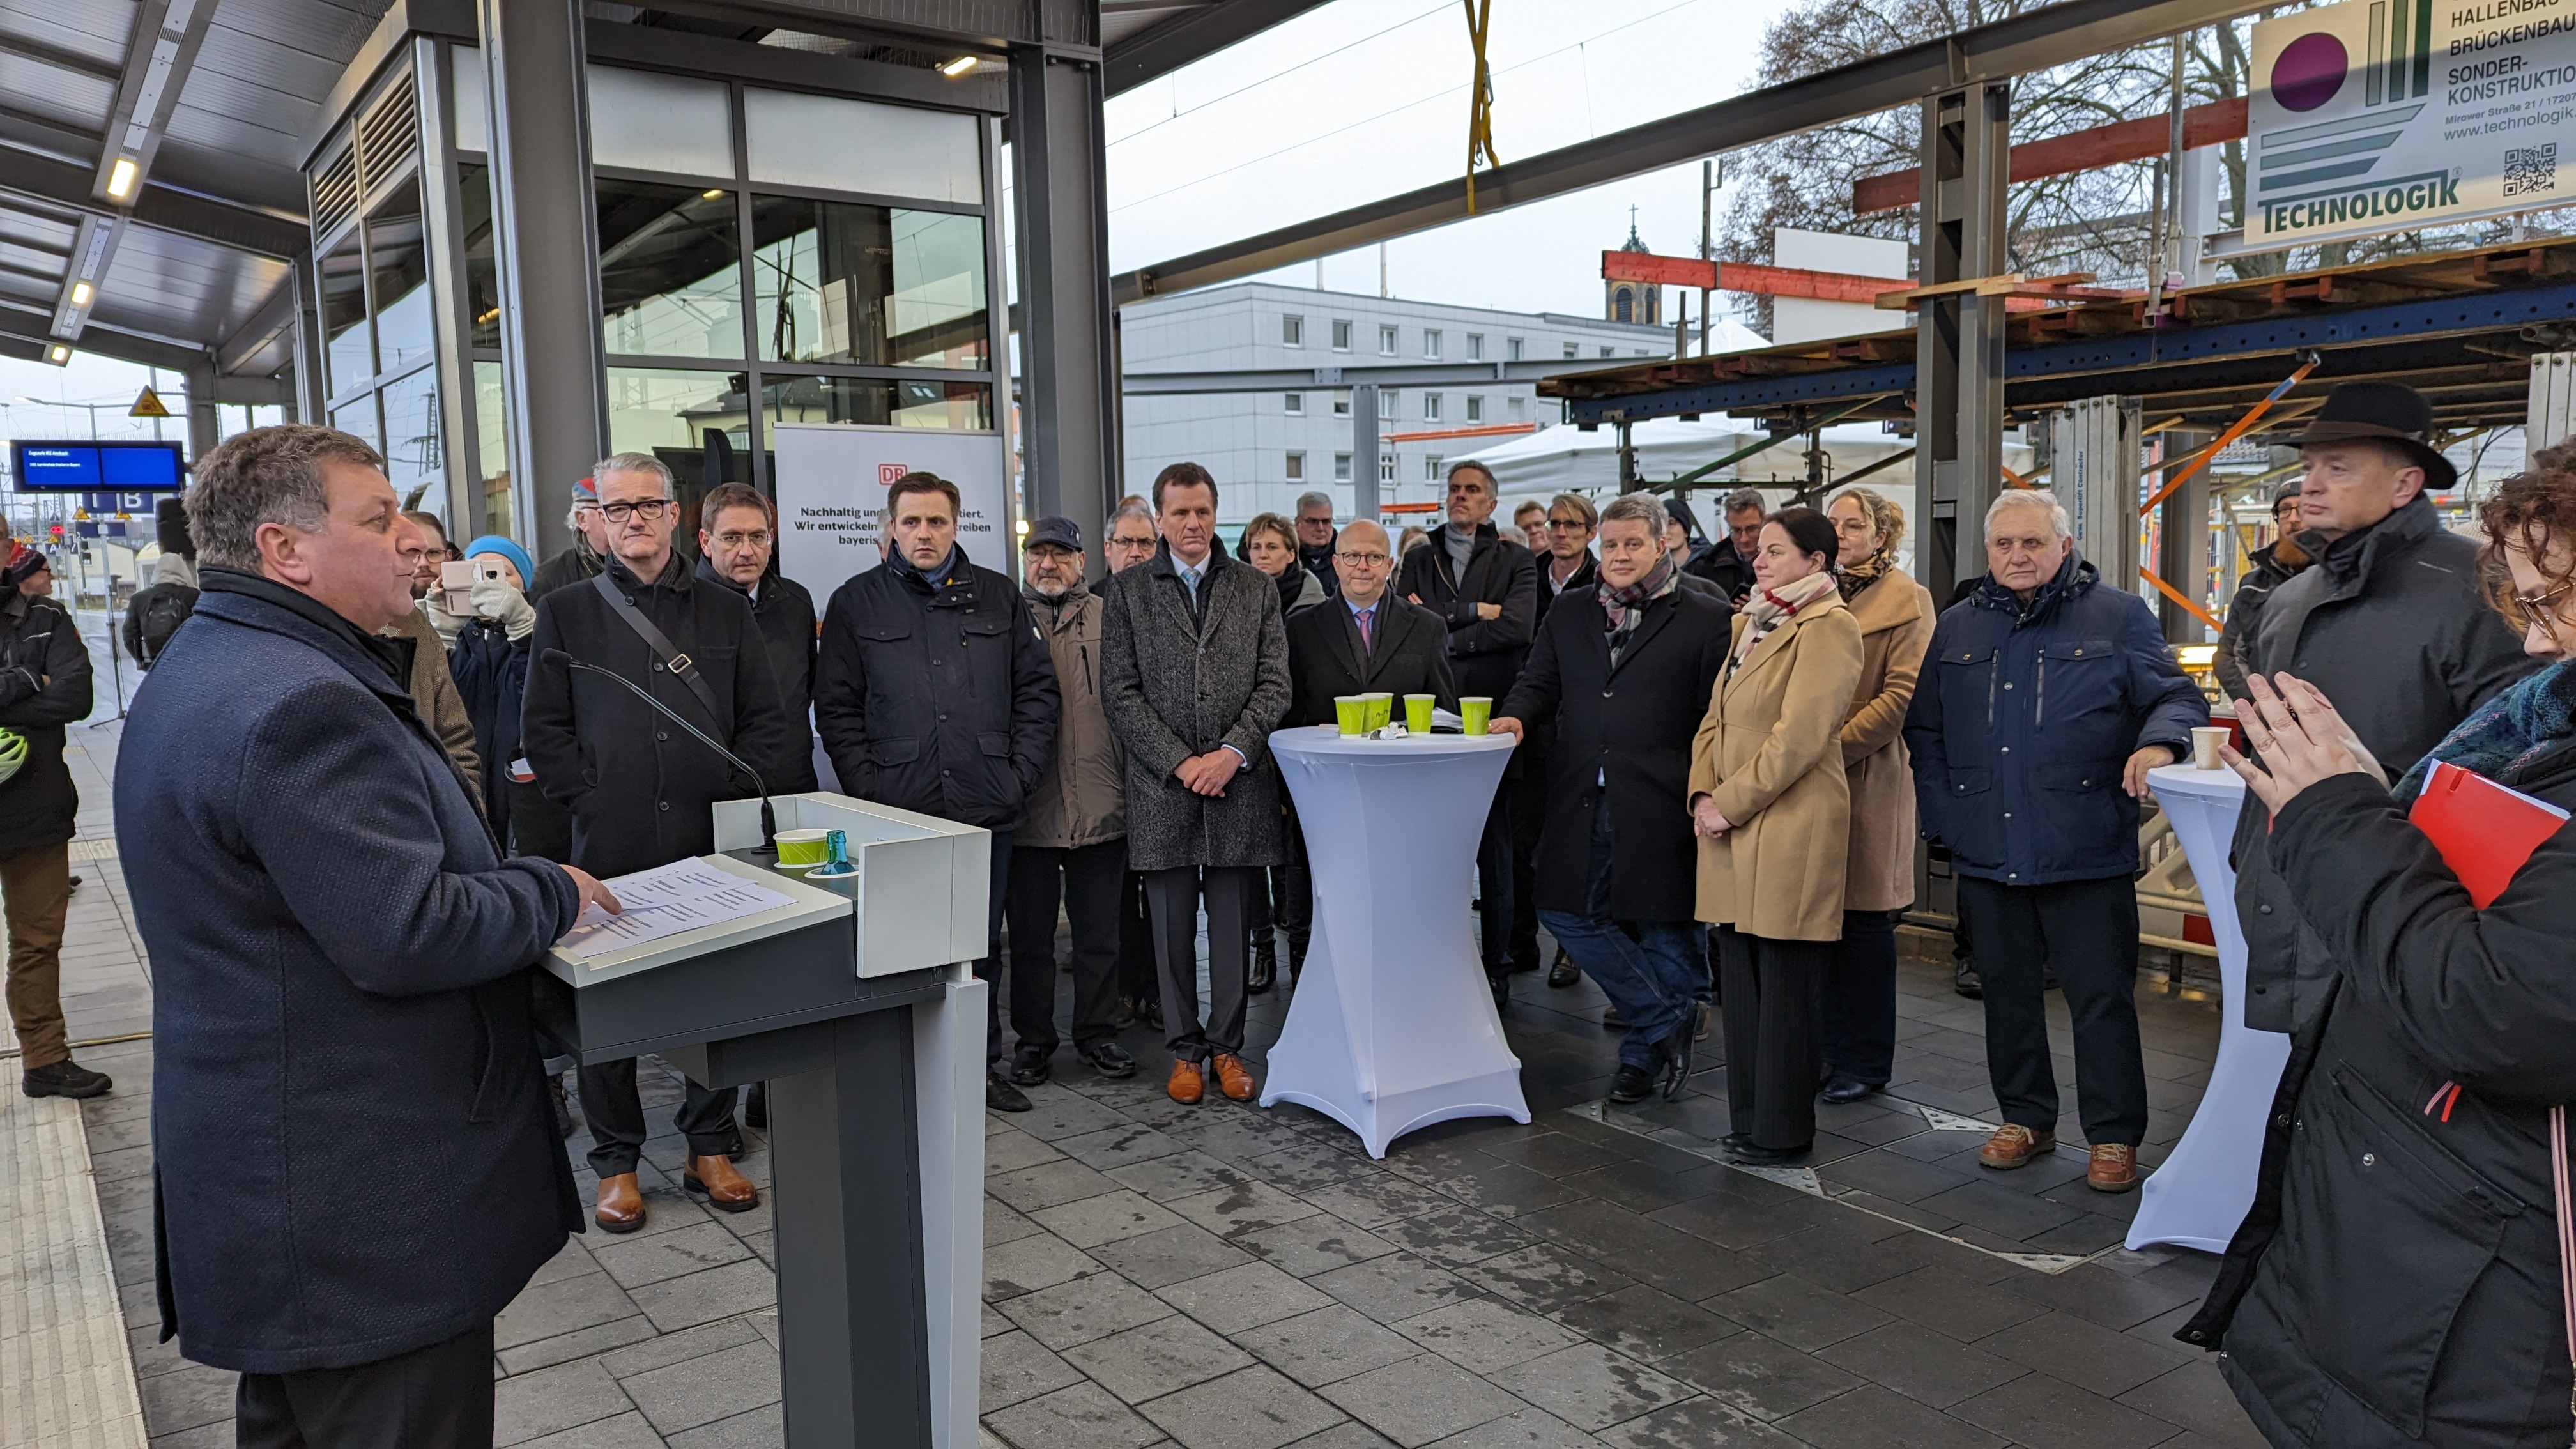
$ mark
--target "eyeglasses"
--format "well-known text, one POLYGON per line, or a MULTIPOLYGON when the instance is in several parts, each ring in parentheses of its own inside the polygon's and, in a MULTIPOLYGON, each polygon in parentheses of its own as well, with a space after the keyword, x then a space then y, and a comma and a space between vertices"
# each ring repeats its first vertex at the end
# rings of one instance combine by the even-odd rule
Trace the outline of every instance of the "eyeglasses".
POLYGON ((603 503, 600 510, 611 523, 624 524, 631 515, 647 521, 659 520, 674 504, 672 499, 663 498, 603 503))
POLYGON ((2576 588, 2576 579, 2571 579, 2542 594, 2534 596, 2510 595, 2510 602, 2514 611, 2526 625, 2536 622, 2554 641, 2558 636, 2556 603, 2576 588))
POLYGON ((722 548, 733 549, 745 547, 767 547, 772 543, 774 535, 765 531, 750 532, 728 531, 714 535, 715 540, 722 548))
POLYGON ((1359 552, 1343 551, 1336 554, 1337 559, 1350 563, 1353 567, 1370 568, 1387 566, 1392 560, 1390 555, 1382 552, 1359 552))
POLYGON ((1112 536, 1109 541, 1112 547, 1124 549, 1151 550, 1155 545, 1155 540, 1151 537, 1124 537, 1112 536))
POLYGON ((1550 518, 1546 526, 1551 532, 1576 532, 1587 531, 1590 526, 1579 520, 1573 520, 1550 518))

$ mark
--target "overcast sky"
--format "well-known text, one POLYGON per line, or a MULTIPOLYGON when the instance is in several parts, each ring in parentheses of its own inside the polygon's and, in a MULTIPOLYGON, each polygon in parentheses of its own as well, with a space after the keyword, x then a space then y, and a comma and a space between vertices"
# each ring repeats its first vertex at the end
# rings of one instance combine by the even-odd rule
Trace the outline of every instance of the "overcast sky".
MULTIPOLYGON (((1112 265, 1123 271, 1463 174, 1472 56, 1459 0, 1338 0, 1108 103, 1112 265)), ((1788 0, 1493 0, 1487 57, 1494 73, 1494 146, 1507 163, 1735 95, 1750 86, 1762 31, 1788 0)), ((1700 231, 1697 163, 1401 239, 1389 245, 1389 289, 1399 298, 1596 315, 1602 306, 1597 253, 1625 240, 1633 203, 1642 239, 1658 253, 1693 255, 1700 231)), ((1378 252, 1371 248, 1325 259, 1325 286, 1374 294, 1378 252)), ((1272 273, 1270 280, 1314 286, 1317 269, 1311 262, 1272 273)))

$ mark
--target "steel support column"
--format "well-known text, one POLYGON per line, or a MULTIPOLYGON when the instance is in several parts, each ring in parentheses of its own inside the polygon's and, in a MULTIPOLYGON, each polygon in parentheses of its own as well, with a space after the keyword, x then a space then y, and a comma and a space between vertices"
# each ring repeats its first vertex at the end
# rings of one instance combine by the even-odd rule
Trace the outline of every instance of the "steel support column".
POLYGON ((1384 446, 1379 435, 1378 388, 1373 384, 1359 384, 1351 388, 1353 431, 1353 520, 1380 521, 1381 498, 1381 460, 1384 446))
POLYGON ((2052 415, 2051 488, 2069 515, 2078 552, 2095 565, 2103 582, 2128 591, 2137 591, 2140 404, 2134 397, 2088 398, 2052 415))
POLYGON ((1068 516, 1098 548, 1120 485, 1119 400, 1108 287, 1102 73, 1097 53, 1024 44, 1011 49, 1010 90, 1020 308, 1021 424, 1030 500, 1036 514, 1068 516))
MULTIPOLYGON (((1916 418, 1919 480, 1929 482, 1919 499, 1928 522, 1917 557, 1918 575, 1938 600, 1946 600, 1957 581, 1985 571, 1981 523, 2001 477, 2005 298, 1960 294, 1923 299, 1918 315, 1916 418)), ((1918 251, 1921 285, 1931 286, 2002 274, 2006 269, 2004 250, 2010 107, 2009 86, 1983 82, 1929 97, 1922 104, 1922 203, 1918 251)))
POLYGON ((2548 352, 2530 358, 2528 408, 2526 420, 2527 454, 2576 435, 2576 352, 2548 352))
MULTIPOLYGON (((2210 469, 2205 467, 2196 471, 2158 507, 2157 575, 2171 587, 2198 602, 2204 600, 2209 551, 2210 469)), ((2153 598, 2166 640, 2173 643, 2209 642, 2207 627, 2186 609, 2159 591, 2153 598)), ((2214 440, 2210 434, 2186 433, 2176 429, 2159 435, 2164 458, 2187 458, 2214 440)))
POLYGON ((187 370, 185 377, 185 398, 188 441, 187 456, 192 466, 214 448, 220 440, 220 424, 217 412, 217 385, 211 364, 187 370))
POLYGON ((485 63, 507 432, 516 532, 542 558, 572 545, 572 536, 559 502, 605 450, 606 434, 600 295, 585 83, 584 7, 579 0, 479 0, 481 55, 485 63))

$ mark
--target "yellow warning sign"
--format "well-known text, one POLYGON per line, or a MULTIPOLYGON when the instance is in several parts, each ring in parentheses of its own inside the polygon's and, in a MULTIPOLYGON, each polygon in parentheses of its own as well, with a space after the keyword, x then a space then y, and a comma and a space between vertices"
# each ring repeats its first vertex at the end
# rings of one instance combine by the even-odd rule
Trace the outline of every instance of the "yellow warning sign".
POLYGON ((153 387, 146 386, 140 393, 129 411, 129 416, 141 418, 170 418, 172 414, 153 387))

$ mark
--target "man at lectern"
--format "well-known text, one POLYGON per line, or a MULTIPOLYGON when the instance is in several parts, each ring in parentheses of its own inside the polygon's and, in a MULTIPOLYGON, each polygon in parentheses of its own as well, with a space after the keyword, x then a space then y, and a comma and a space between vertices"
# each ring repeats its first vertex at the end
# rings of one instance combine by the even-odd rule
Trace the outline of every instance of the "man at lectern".
POLYGON ((494 1440, 493 1320, 579 1224, 575 1187, 554 1130, 529 1019, 528 971, 588 901, 616 905, 585 871, 498 852, 460 773, 415 709, 382 628, 412 608, 398 502, 373 446, 333 429, 290 424, 242 433, 200 459, 185 500, 203 568, 201 600, 138 694, 119 755, 114 798, 136 921, 154 966, 158 1087, 152 1099, 161 1330, 189 1360, 238 1371, 235 1438, 243 1445, 373 1444, 482 1449, 494 1440))
MULTIPOLYGON (((618 679, 642 689, 756 767, 781 758, 788 728, 756 617, 738 590, 696 575, 671 545, 680 514, 668 468, 650 454, 629 452, 600 461, 593 471, 611 547, 603 573, 540 598, 523 716, 522 745, 542 791, 573 814, 572 861, 604 877, 625 874, 714 851, 712 804, 758 796, 761 784, 652 709, 618 679)), ((633 1059, 582 1066, 579 1077, 583 1114, 595 1141, 588 1159, 599 1180, 593 1218, 608 1232, 633 1232, 646 1220, 638 1169, 646 1128, 633 1059)), ((757 1189, 730 1161, 740 1150, 735 1087, 713 1090, 690 1080, 674 1124, 689 1140, 681 1186, 719 1210, 739 1213, 757 1206, 757 1189)))

